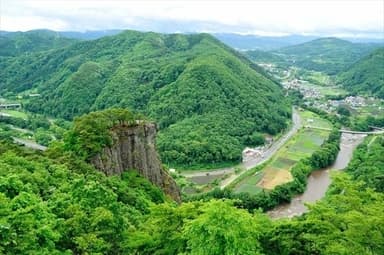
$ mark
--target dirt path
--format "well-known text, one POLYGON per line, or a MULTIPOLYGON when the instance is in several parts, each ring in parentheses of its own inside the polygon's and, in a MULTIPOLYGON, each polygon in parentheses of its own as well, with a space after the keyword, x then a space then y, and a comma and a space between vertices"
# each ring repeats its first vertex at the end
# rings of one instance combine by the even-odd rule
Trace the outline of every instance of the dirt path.
POLYGON ((27 140, 19 138, 13 137, 14 142, 20 144, 21 144, 27 147, 35 150, 39 150, 43 151, 47 149, 47 147, 36 143, 32 141, 27 140))

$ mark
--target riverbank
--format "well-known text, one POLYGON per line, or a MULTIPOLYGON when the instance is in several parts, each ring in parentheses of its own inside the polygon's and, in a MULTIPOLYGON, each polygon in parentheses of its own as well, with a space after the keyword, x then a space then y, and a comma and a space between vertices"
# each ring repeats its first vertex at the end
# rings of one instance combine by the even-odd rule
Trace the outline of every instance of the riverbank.
POLYGON ((363 141, 366 135, 360 134, 347 134, 343 133, 341 139, 340 146, 340 150, 335 161, 333 165, 325 169, 313 171, 308 178, 307 188, 303 194, 297 196, 289 203, 278 206, 272 210, 268 211, 268 215, 273 218, 278 219, 276 218, 292 217, 300 215, 304 213, 308 210, 304 203, 313 203, 322 198, 325 194, 327 189, 331 182, 330 176, 330 172, 336 170, 341 170, 345 168, 348 164, 352 158, 354 149, 363 141))

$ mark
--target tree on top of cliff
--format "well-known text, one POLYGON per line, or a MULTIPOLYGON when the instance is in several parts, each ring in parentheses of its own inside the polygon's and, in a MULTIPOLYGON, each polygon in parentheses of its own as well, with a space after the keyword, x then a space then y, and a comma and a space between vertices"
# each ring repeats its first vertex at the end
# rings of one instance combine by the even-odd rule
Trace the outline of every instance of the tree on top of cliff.
POLYGON ((76 155, 83 159, 88 159, 102 150, 104 147, 112 145, 112 137, 110 131, 111 128, 117 125, 136 125, 140 122, 136 121, 144 118, 140 115, 135 114, 125 109, 111 108, 106 110, 94 112, 75 118, 73 127, 67 134, 64 140, 65 142, 65 149, 69 151, 73 151, 76 155))

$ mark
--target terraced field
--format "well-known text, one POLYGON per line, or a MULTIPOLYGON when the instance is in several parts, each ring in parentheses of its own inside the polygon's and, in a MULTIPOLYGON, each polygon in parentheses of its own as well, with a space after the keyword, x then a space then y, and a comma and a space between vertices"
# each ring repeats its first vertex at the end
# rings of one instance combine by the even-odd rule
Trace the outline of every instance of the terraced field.
MULTIPOLYGON (((235 188, 235 192, 248 192, 252 194, 255 194, 259 192, 263 189, 272 189, 278 185, 288 182, 292 180, 290 170, 295 164, 299 160, 309 156, 320 147, 323 142, 329 135, 329 131, 301 128, 298 133, 294 136, 278 151, 269 164, 260 171, 240 182, 235 188)), ((301 111, 300 115, 303 121, 303 126, 310 125, 326 128, 330 128, 333 126, 328 121, 309 111, 301 111)))

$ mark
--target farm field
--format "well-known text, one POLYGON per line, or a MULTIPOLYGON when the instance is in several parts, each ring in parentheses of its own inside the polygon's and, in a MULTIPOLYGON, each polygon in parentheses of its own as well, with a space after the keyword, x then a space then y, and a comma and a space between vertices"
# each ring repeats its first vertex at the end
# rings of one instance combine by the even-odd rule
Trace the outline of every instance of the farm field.
POLYGON ((299 160, 309 156, 320 147, 323 142, 329 135, 329 131, 303 128, 307 125, 325 128, 331 128, 332 126, 330 122, 309 111, 301 111, 299 113, 302 119, 302 123, 303 127, 280 149, 272 159, 271 162, 260 171, 240 182, 235 188, 235 192, 247 192, 253 194, 259 193, 262 189, 272 189, 278 185, 286 183, 292 180, 290 170, 299 160))
POLYGON ((16 118, 18 118, 27 119, 28 117, 26 113, 21 111, 13 110, 4 110, 6 109, 0 111, 0 112, 11 115, 12 116, 16 118))

